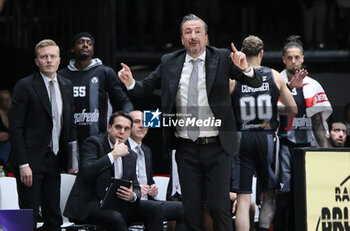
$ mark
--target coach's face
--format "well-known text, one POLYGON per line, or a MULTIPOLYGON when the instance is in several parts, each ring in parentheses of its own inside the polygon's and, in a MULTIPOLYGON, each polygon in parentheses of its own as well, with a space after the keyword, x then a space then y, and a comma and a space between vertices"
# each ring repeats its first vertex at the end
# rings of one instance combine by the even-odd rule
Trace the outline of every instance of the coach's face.
POLYGON ((206 46, 208 42, 208 36, 206 33, 204 25, 200 20, 189 20, 184 23, 182 28, 182 32, 181 39, 182 43, 186 49, 188 54, 194 58, 198 57, 206 50, 206 46))

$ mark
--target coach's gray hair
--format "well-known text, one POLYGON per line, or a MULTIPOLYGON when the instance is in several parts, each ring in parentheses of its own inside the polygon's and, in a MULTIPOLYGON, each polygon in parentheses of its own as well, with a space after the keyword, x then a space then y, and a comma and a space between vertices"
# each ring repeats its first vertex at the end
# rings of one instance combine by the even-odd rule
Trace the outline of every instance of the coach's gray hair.
POLYGON ((197 20, 202 22, 204 25, 206 35, 208 32, 208 25, 205 23, 206 22, 197 16, 193 14, 189 14, 185 16, 184 16, 180 25, 180 35, 182 35, 182 31, 184 23, 187 21, 193 21, 197 20))

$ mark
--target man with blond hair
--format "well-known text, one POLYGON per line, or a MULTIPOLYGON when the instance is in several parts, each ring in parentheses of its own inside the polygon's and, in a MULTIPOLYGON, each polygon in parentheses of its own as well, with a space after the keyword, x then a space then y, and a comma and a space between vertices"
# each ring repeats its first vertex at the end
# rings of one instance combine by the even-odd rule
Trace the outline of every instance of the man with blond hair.
POLYGON ((73 100, 72 83, 68 80, 59 76, 56 72, 60 63, 60 53, 59 48, 53 40, 46 39, 39 42, 35 48, 35 63, 40 70, 18 81, 15 86, 12 98, 13 102, 10 114, 10 132, 12 147, 12 163, 17 181, 17 188, 19 199, 19 205, 21 209, 33 209, 34 215, 34 231, 38 220, 39 205, 41 207, 42 215, 44 223, 43 228, 50 231, 61 230, 62 218, 60 208, 60 172, 67 169, 67 158, 68 142, 75 140, 75 133, 73 119, 73 100))

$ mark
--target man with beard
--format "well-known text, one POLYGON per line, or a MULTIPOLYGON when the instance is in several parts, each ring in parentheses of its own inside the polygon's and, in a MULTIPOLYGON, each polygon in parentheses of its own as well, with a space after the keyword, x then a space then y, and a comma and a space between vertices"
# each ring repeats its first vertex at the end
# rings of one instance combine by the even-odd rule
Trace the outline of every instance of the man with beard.
POLYGON ((81 32, 74 36, 72 40, 73 45, 71 51, 75 57, 70 61, 68 66, 60 70, 59 73, 73 82, 74 106, 74 118, 77 129, 77 136, 79 145, 89 136, 105 132, 108 124, 108 106, 109 100, 114 111, 124 111, 129 112, 133 109, 133 105, 123 89, 119 79, 113 69, 102 64, 101 60, 97 58, 92 58, 94 54, 94 47, 95 41, 92 35, 86 32, 81 32))
POLYGON ((347 132, 347 128, 344 122, 340 121, 333 121, 330 125, 330 133, 328 134, 326 134, 326 136, 330 143, 330 147, 342 147, 346 146, 347 132))
POLYGON ((326 132, 328 128, 326 120, 332 112, 332 108, 322 87, 317 81, 307 76, 303 79, 303 86, 300 88, 292 88, 289 84, 291 79, 302 70, 302 66, 304 61, 303 48, 300 40, 300 36, 290 36, 284 46, 282 59, 286 69, 281 72, 286 82, 287 86, 291 91, 295 101, 298 106, 298 114, 290 116, 281 116, 281 124, 279 132, 281 144, 280 151, 280 163, 281 167, 280 184, 281 188, 276 197, 276 206, 274 230, 287 230, 287 219, 289 220, 290 230, 294 230, 293 225, 293 189, 292 156, 293 148, 298 147, 306 147, 311 146, 311 142, 313 141, 313 137, 320 147, 328 147, 328 143, 326 137, 326 132))
POLYGON ((206 23, 200 18, 192 14, 188 14, 184 17, 180 27, 181 41, 185 48, 165 55, 161 59, 161 64, 149 75, 141 81, 135 81, 129 67, 125 64, 121 64, 123 68, 117 73, 132 95, 141 98, 156 89, 161 89, 163 119, 167 119, 180 122, 175 125, 163 126, 163 153, 169 156, 172 149, 176 149, 176 157, 183 200, 184 214, 187 230, 203 231, 203 202, 206 201, 210 214, 214 221, 214 230, 219 231, 227 231, 232 230, 232 219, 229 210, 229 184, 232 155, 237 147, 237 139, 235 119, 231 106, 229 90, 229 79, 235 79, 239 82, 254 87, 261 86, 261 77, 253 68, 249 66, 244 53, 237 50, 233 44, 231 53, 226 49, 219 49, 208 45, 208 28, 206 23), (209 120, 213 122, 205 125, 204 121, 209 120))

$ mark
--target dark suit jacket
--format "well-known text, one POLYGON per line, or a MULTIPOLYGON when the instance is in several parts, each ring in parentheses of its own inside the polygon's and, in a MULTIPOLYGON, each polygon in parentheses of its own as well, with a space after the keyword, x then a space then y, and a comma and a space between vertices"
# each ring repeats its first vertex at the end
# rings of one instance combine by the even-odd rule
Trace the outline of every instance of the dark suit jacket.
MULTIPOLYGON (((261 86, 262 82, 261 76, 254 70, 254 77, 250 78, 243 74, 241 70, 233 64, 230 55, 230 51, 226 49, 219 49, 207 45, 205 66, 206 70, 206 85, 209 105, 216 119, 221 119, 222 123, 219 129, 219 134, 221 143, 226 153, 232 155, 237 147, 237 143, 236 124, 231 105, 231 98, 229 92, 229 78, 234 79, 243 84, 255 87, 261 86)), ((185 59, 186 52, 184 49, 162 56, 160 65, 151 74, 141 81, 137 81, 135 87, 129 92, 136 97, 142 97, 146 94, 150 93, 155 89, 161 88, 162 112, 168 114, 175 113, 176 96, 181 75, 185 59)), ((164 154, 169 155, 171 150, 176 148, 176 141, 174 135, 175 127, 163 127, 162 133, 164 154)))
MULTIPOLYGON (((107 133, 100 135, 88 137, 82 144, 80 153, 81 167, 71 192, 68 199, 64 213, 64 215, 72 220, 83 221, 87 218, 90 212, 93 207, 98 207, 105 194, 105 190, 109 185, 110 180, 114 175, 114 165, 111 165, 109 157, 107 155, 111 150, 108 140, 108 134, 107 133)), ((123 175, 122 179, 131 180, 134 182, 134 191, 140 199, 140 188, 139 188, 135 170, 136 166, 137 154, 131 151, 129 155, 122 157, 123 169, 123 175)))
POLYGON ((154 184, 155 183, 153 179, 153 174, 152 157, 152 152, 150 148, 144 144, 142 143, 141 147, 144 153, 145 157, 146 172, 147 176, 147 184, 150 185, 154 184))
MULTIPOLYGON (((50 144, 52 132, 52 122, 51 105, 45 84, 39 71, 18 81, 13 91, 12 98, 12 106, 10 114, 10 131, 12 151, 12 163, 16 168, 23 164, 28 163, 34 173, 42 171, 43 168, 42 161, 50 149, 50 144)), ((75 131, 73 117, 73 90, 71 81, 57 75, 59 85, 62 98, 63 108, 62 110, 63 120, 60 141, 60 149, 58 155, 62 169, 67 171, 67 158, 68 142, 75 140, 75 131)))

